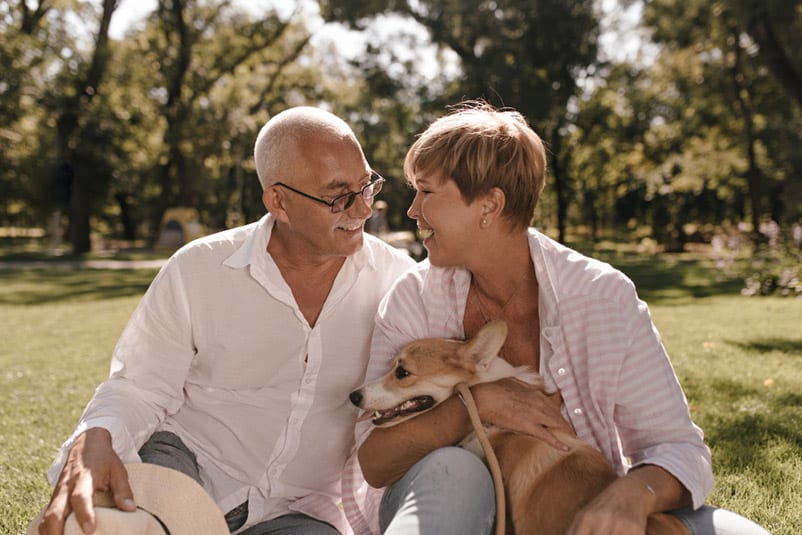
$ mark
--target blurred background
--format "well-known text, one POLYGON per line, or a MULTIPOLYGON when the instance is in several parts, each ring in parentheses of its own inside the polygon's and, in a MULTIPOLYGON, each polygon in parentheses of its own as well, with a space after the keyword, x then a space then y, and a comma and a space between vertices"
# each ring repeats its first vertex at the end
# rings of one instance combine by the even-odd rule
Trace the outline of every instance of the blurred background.
POLYGON ((372 166, 386 177, 382 229, 399 232, 414 230, 404 213, 412 197, 400 168, 407 148, 430 121, 463 99, 483 98, 496 105, 518 108, 548 144, 549 178, 534 224, 562 242, 619 236, 655 251, 682 251, 696 243, 721 248, 773 244, 798 253, 802 235, 802 0, 319 0, 0 0, 0 235, 6 247, 46 249, 50 254, 76 255, 125 246, 168 250, 200 234, 254 221, 264 213, 252 158, 253 141, 266 119, 292 105, 318 105, 343 117, 354 128, 372 166))

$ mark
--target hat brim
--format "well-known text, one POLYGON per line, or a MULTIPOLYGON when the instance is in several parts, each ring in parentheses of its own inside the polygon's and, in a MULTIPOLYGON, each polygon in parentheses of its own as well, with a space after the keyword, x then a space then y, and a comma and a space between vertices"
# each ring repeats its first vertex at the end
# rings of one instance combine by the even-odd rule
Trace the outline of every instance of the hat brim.
MULTIPOLYGON (((117 533, 135 533, 150 534, 143 526, 153 526, 154 516, 169 529, 171 535, 196 535, 200 533, 227 535, 229 531, 223 514, 212 498, 195 480, 184 474, 175 470, 148 463, 132 463, 125 465, 136 505, 143 510, 136 513, 129 513, 111 508, 96 507, 97 527, 95 534, 102 535, 117 533), (130 531, 120 531, 121 526, 130 527, 130 531)), ((27 535, 38 535, 38 527, 44 511, 41 511, 28 527, 27 535)), ((65 534, 67 525, 78 526, 71 512, 65 525, 65 534)))

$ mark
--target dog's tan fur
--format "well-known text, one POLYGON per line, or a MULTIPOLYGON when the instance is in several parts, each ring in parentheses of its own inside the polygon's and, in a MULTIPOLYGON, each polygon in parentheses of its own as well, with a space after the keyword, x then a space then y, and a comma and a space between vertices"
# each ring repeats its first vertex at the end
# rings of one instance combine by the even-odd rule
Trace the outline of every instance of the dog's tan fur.
MULTIPOLYGON (((509 531, 521 534, 535 533, 559 535, 566 532, 577 512, 599 494, 618 477, 605 457, 596 449, 567 433, 557 433, 558 438, 570 447, 570 452, 563 452, 536 438, 495 428, 488 428, 488 437, 498 459, 505 488, 509 531)), ((542 378, 526 366, 516 368, 497 356, 506 336, 506 323, 490 322, 471 340, 466 342, 433 338, 410 342, 400 351, 387 375, 360 388, 351 395, 351 400, 380 426, 391 426, 429 410, 452 395, 455 386, 462 381, 469 386, 513 376, 543 388, 542 378), (430 396, 433 403, 422 402, 422 409, 407 413, 392 410, 406 404, 419 408, 420 401, 408 402, 422 396, 430 396)), ((670 515, 654 514, 649 517, 647 535, 677 535, 690 533, 681 521, 670 515)), ((460 444, 485 457, 472 433, 460 444)))

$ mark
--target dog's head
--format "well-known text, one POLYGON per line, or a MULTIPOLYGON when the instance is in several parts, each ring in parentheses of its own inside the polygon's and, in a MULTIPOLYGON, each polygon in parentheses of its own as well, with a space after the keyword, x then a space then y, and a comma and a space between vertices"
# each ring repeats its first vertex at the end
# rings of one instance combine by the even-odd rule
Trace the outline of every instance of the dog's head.
POLYGON ((432 408, 452 395, 456 385, 462 382, 470 385, 511 375, 511 371, 500 375, 498 369, 494 374, 489 372, 495 361, 504 362, 504 370, 515 370, 505 362, 496 358, 506 338, 508 326, 502 321, 494 321, 487 324, 469 341, 462 341, 432 338, 414 341, 403 347, 395 359, 390 372, 383 377, 365 385, 350 394, 350 400, 365 412, 360 420, 371 418, 374 425, 384 427, 395 425, 432 408))

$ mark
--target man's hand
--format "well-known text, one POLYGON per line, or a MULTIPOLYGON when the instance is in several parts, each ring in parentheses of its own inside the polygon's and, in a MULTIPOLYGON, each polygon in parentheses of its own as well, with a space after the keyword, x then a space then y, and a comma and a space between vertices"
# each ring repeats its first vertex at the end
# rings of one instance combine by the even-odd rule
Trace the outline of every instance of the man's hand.
POLYGON ((562 416, 561 412, 562 399, 559 393, 548 395, 540 388, 513 378, 506 378, 495 382, 476 385, 472 387, 482 421, 508 430, 530 435, 541 439, 558 449, 567 449, 566 445, 554 436, 554 432, 557 431, 576 436, 570 424, 562 416))
POLYGON ((63 531, 64 523, 70 512, 74 512, 76 518, 84 533, 93 533, 95 528, 95 516, 92 498, 95 491, 109 491, 117 508, 126 511, 135 511, 136 507, 128 481, 127 473, 122 462, 113 450, 109 432, 101 428, 91 428, 78 437, 69 452, 67 460, 56 485, 49 504, 46 508, 38 530, 41 535, 60 535, 63 531))

